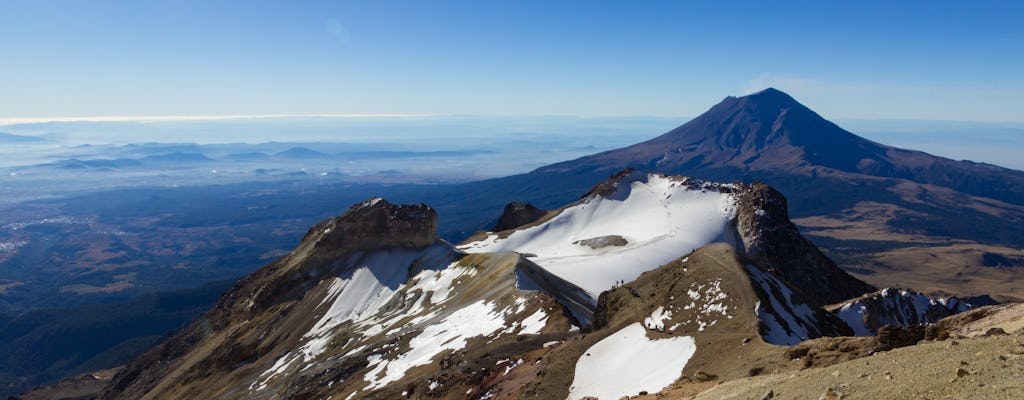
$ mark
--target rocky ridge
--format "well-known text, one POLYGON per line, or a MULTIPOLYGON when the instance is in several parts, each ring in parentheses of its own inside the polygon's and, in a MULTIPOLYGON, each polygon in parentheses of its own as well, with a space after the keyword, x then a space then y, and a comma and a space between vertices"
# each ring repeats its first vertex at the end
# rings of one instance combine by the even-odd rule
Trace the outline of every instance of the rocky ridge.
POLYGON ((436 236, 437 214, 426 205, 394 205, 378 197, 353 205, 345 214, 312 227, 294 251, 237 283, 212 310, 166 342, 126 366, 107 384, 99 398, 398 398, 402 397, 475 398, 616 398, 644 391, 653 393, 678 382, 710 382, 793 368, 792 358, 781 349, 812 339, 853 334, 851 327, 821 306, 832 299, 856 297, 874 289, 840 270, 806 240, 787 219, 785 197, 764 184, 727 184, 625 170, 599 185, 581 199, 511 231, 484 234, 456 248, 436 236), (590 265, 619 257, 609 276, 594 284, 557 260, 581 260, 590 265), (631 364, 606 363, 607 357, 628 357, 637 361, 631 364), (621 230, 631 224, 643 225, 641 230, 621 230), (836 285, 832 288, 816 287, 821 281, 836 285))
POLYGON ((828 308, 851 327, 857 336, 872 336, 878 333, 879 329, 887 325, 909 326, 935 323, 946 317, 970 310, 973 306, 956 298, 931 298, 919 292, 903 289, 886 288, 874 293, 850 300, 828 308))

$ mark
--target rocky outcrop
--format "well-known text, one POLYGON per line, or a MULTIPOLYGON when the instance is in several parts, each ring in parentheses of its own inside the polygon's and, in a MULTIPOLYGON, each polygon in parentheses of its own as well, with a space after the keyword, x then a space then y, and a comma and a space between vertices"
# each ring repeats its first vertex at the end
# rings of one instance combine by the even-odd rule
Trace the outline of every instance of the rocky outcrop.
POLYGON ((903 326, 934 323, 946 317, 970 310, 972 306, 956 298, 931 298, 919 292, 910 290, 886 288, 878 292, 844 302, 833 307, 833 312, 850 326, 858 336, 869 336, 877 333, 881 334, 880 329, 886 325, 903 326))
POLYGON ((275 261, 236 283, 222 298, 215 307, 210 319, 215 326, 246 318, 279 304, 302 297, 325 276, 339 275, 344 264, 336 262, 356 254, 391 248, 423 249, 439 241, 436 231, 438 216, 434 209, 426 205, 394 205, 377 196, 366 201, 353 205, 340 216, 322 221, 307 231, 297 248, 284 257, 275 261))
MULTIPOLYGON (((436 232, 437 214, 431 207, 424 205, 395 205, 376 197, 352 206, 340 216, 323 221, 310 229, 295 250, 242 279, 226 292, 212 309, 173 337, 129 363, 109 384, 103 398, 122 398, 125 393, 144 394, 161 382, 172 367, 209 340, 223 341, 185 374, 210 374, 249 363, 268 350, 265 342, 240 337, 224 338, 228 331, 261 315, 292 307, 303 299, 326 278, 341 275, 366 254, 387 249, 423 249, 439 242, 436 232)), ((451 257, 457 258, 459 253, 452 248, 451 257)), ((409 265, 395 265, 396 268, 410 269, 409 265)))
POLYGON ((424 204, 396 206, 377 196, 366 201, 354 205, 339 217, 324 221, 312 228, 302 241, 316 239, 316 247, 335 251, 368 250, 393 247, 422 248, 435 243, 438 239, 436 231, 438 216, 434 209, 424 204))
POLYGON ((778 276, 813 302, 818 306, 835 303, 873 291, 873 287, 846 273, 809 241, 801 235, 795 225, 789 220, 786 197, 767 184, 756 182, 738 192, 737 228, 740 250, 758 266, 778 276))
POLYGON ((547 351, 546 343, 567 337, 575 318, 544 290, 563 283, 530 271, 530 262, 514 253, 466 255, 436 236, 437 214, 426 205, 394 205, 377 197, 352 206, 342 215, 312 227, 296 250, 241 280, 212 309, 173 337, 128 364, 104 389, 101 399, 146 398, 203 398, 236 399, 318 398, 400 398, 413 393, 436 397, 467 396, 479 399, 501 384, 513 391, 520 385, 504 377, 509 370, 547 351))
POLYGON ((575 244, 589 247, 593 249, 599 249, 607 247, 619 247, 627 245, 628 241, 620 235, 605 235, 603 236, 580 240, 573 242, 575 244))
POLYGON ((537 221, 545 216, 549 211, 541 209, 529 203, 511 202, 506 205, 502 214, 492 231, 497 232, 518 228, 537 221))

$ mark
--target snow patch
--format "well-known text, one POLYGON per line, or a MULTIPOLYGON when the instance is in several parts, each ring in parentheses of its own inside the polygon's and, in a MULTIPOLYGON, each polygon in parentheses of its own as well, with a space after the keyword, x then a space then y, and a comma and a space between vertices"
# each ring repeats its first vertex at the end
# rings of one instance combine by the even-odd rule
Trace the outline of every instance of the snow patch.
POLYGON ((546 324, 547 316, 543 309, 538 309, 537 311, 526 318, 522 320, 522 327, 519 333, 522 334, 539 334, 546 324))
MULTIPOLYGON (((733 318, 728 312, 729 308, 725 303, 729 296, 721 289, 721 278, 705 283, 691 282, 687 290, 687 295, 691 300, 687 305, 683 306, 683 310, 695 310, 695 318, 694 322, 698 325, 697 331, 702 332, 707 328, 716 325, 718 317, 733 318)), ((670 330, 675 330, 679 324, 675 324, 670 330)))
POLYGON ((383 360, 365 375, 364 379, 371 384, 365 389, 371 390, 381 388, 402 378, 407 370, 416 366, 429 364, 435 356, 447 350, 457 350, 465 347, 468 339, 475 337, 488 335, 502 329, 506 324, 501 312, 495 310, 494 304, 479 301, 457 310, 438 323, 428 326, 418 335, 409 341, 409 350, 391 360, 383 360))
POLYGON ((665 326, 665 321, 671 319, 672 314, 672 310, 665 310, 664 306, 659 306, 653 311, 651 315, 644 320, 644 326, 649 329, 660 330, 664 330, 665 326))
POLYGON ((687 336, 653 340, 647 338, 645 328, 639 323, 634 323, 603 339, 592 346, 579 359, 576 364, 575 373, 568 399, 575 400, 590 396, 602 399, 618 399, 623 396, 635 395, 641 391, 655 393, 673 383, 681 374, 683 369, 696 350, 696 343, 694 338, 687 336))
POLYGON ((290 353, 279 358, 272 367, 260 375, 260 377, 250 385, 249 389, 259 391, 266 388, 270 380, 284 372, 292 363, 298 359, 290 353))

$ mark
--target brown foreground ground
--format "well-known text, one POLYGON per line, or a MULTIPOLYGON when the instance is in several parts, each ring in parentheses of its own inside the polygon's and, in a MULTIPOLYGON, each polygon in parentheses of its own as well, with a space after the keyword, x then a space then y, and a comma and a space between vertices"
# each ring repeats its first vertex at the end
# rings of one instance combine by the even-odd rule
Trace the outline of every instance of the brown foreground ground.
POLYGON ((689 400, 732 399, 766 400, 771 399, 981 399, 1024 399, 1024 304, 1007 304, 978 310, 951 317, 943 322, 955 339, 925 342, 914 346, 904 347, 822 367, 776 373, 722 382, 681 382, 658 394, 633 397, 639 399, 689 400))
MULTIPOLYGON (((686 377, 660 393, 631 397, 644 400, 766 399, 872 399, 1024 399, 1024 302, 981 308, 947 318, 939 323, 953 339, 925 342, 888 351, 876 351, 879 341, 873 337, 852 337, 822 338, 805 342, 793 347, 769 346, 763 357, 778 360, 772 370, 749 372, 758 376, 719 381, 715 377, 699 382, 698 372, 686 377)), ((20 399, 89 399, 107 383, 115 371, 109 370, 79 376, 53 386, 38 388, 20 399)))

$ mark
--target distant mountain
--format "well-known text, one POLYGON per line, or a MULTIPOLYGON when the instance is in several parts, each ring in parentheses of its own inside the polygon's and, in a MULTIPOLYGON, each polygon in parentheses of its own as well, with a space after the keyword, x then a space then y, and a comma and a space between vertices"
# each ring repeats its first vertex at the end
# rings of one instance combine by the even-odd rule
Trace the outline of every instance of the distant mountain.
POLYGON ((47 139, 34 136, 30 136, 18 135, 0 132, 0 143, 29 143, 44 142, 48 141, 47 139))
POLYGON ((237 153, 227 154, 226 158, 234 160, 258 160, 265 159, 270 157, 268 154, 259 152, 249 152, 245 153, 237 153))
POLYGON ((331 155, 303 147, 295 147, 276 153, 275 156, 289 158, 312 159, 321 159, 332 158, 331 155))
POLYGON ((501 214, 494 213, 491 221, 470 221, 470 217, 512 201, 529 202, 543 208, 555 207, 623 168, 723 181, 745 182, 762 181, 787 194, 789 211, 797 225, 843 267, 876 286, 908 285, 931 295, 954 295, 964 297, 989 294, 1003 300, 1024 298, 1024 291, 1008 283, 1024 277, 1024 265, 1011 260, 1022 260, 1021 239, 1024 235, 1024 172, 967 161, 956 161, 920 152, 889 147, 859 137, 835 125, 779 90, 770 89, 745 97, 728 97, 691 121, 649 141, 539 168, 526 174, 463 185, 446 190, 444 196, 460 196, 461 200, 449 203, 449 197, 422 197, 437 202, 444 221, 467 230, 455 233, 469 236, 472 229, 488 229, 501 214), (995 259, 1009 261, 990 267, 995 259))
POLYGON ((133 167, 141 165, 140 161, 133 159, 123 159, 88 159, 88 160, 72 159, 62 160, 52 164, 62 169, 78 169, 101 168, 105 169, 133 167))
POLYGON ((388 159, 411 158, 442 157, 460 157, 481 154, 490 154, 495 152, 486 150, 476 150, 470 151, 466 150, 454 151, 387 151, 381 150, 377 151, 371 150, 363 151, 349 151, 337 153, 336 156, 346 159, 388 159))
POLYGON ((651 140, 631 146, 541 168, 537 172, 600 170, 613 171, 625 166, 670 173, 686 173, 698 176, 742 178, 780 175, 800 177, 814 177, 818 175, 847 175, 902 179, 918 183, 947 187, 966 194, 985 197, 1024 206, 1024 172, 968 161, 956 161, 917 151, 899 149, 879 144, 857 136, 826 120, 785 93, 774 89, 767 89, 758 93, 742 97, 728 97, 708 111, 683 125, 651 140))
POLYGON ((141 159, 142 162, 163 163, 194 163, 198 162, 202 163, 215 161, 214 160, 200 153, 178 152, 147 156, 141 159))

